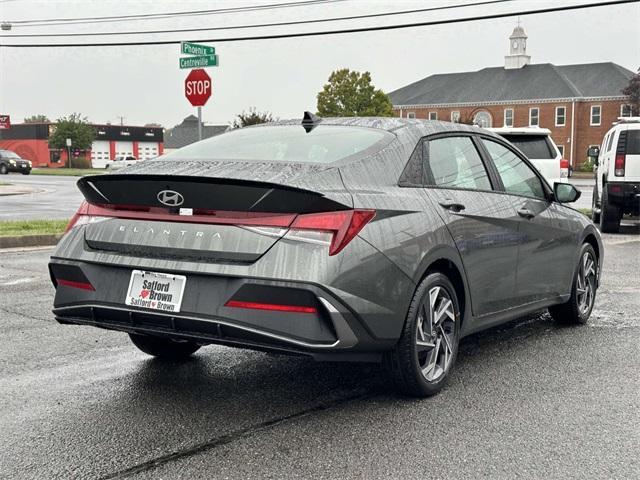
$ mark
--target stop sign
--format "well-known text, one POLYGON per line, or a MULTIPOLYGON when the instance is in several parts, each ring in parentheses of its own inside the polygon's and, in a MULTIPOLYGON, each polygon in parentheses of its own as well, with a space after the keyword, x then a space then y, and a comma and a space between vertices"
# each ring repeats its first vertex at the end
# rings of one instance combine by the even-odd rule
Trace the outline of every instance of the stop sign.
POLYGON ((195 69, 190 71, 185 80, 185 96, 193 106, 204 106, 210 97, 212 92, 212 84, 211 79, 204 69, 195 69))

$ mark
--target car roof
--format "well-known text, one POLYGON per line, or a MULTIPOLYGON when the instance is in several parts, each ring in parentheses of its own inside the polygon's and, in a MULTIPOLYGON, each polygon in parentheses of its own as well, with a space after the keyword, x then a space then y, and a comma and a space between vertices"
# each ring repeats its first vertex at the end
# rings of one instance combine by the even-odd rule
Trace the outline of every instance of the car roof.
POLYGON ((488 128, 488 130, 501 135, 549 135, 552 133, 549 129, 537 127, 497 127, 493 128, 488 128))
MULTIPOLYGON (((393 117, 323 117, 317 125, 346 126, 350 126, 382 129, 391 132, 396 132, 402 129, 417 129, 422 130, 424 135, 437 134, 435 133, 458 131, 463 132, 484 133, 493 136, 497 136, 487 129, 483 129, 475 125, 471 125, 434 120, 412 119, 393 117)), ((256 125, 247 128, 251 128, 271 126, 301 125, 302 119, 288 119, 256 125)))

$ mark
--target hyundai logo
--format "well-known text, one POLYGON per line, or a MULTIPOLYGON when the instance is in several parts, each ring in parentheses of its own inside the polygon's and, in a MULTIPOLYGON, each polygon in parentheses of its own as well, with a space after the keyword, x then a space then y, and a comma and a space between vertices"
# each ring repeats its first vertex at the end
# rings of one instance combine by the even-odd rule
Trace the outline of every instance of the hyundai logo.
POLYGON ((158 193, 157 198, 159 202, 165 205, 173 207, 179 206, 184 203, 184 197, 179 193, 175 191, 171 190, 163 190, 158 193))

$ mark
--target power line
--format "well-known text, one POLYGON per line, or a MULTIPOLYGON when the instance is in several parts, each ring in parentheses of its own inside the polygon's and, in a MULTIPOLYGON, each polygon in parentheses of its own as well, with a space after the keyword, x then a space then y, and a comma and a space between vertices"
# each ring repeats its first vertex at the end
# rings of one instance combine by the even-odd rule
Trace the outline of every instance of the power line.
POLYGON ((317 19, 268 23, 261 24, 209 27, 166 30, 133 31, 117 32, 105 32, 41 34, 1 34, 0 37, 63 37, 96 36, 131 35, 177 33, 222 30, 227 30, 284 26, 351 20, 392 16, 461 8, 519 1, 520 0, 489 0, 475 3, 461 4, 391 12, 358 15, 317 19))
POLYGON ((282 3, 259 5, 253 5, 216 9, 141 14, 94 17, 74 17, 45 19, 6 21, 17 27, 51 26, 58 25, 70 25, 125 21, 138 20, 146 20, 163 19, 181 16, 211 15, 264 10, 305 6, 311 6, 319 4, 342 2, 347 0, 308 0, 304 1, 295 1, 282 3))
MULTIPOLYGON (((401 24, 354 28, 326 31, 300 32, 277 34, 269 34, 239 37, 229 37, 202 39, 193 39, 188 41, 210 43, 224 43, 244 41, 267 40, 345 34, 391 30, 467 22, 537 14, 576 10, 640 2, 640 0, 610 0, 594 3, 544 8, 531 10, 491 14, 460 18, 428 21, 401 24)), ((100 47, 133 46, 165 45, 180 44, 184 40, 164 40, 156 41, 97 43, 17 44, 0 44, 0 47, 25 48, 78 47, 100 47)))

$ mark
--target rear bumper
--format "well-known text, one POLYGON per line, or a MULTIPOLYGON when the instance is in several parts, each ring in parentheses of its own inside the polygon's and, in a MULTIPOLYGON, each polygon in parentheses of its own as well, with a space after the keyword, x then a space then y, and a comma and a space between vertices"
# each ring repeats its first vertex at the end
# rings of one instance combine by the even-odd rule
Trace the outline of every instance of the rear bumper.
POLYGON ((639 214, 640 212, 640 182, 613 182, 608 182, 606 185, 609 204, 622 208, 624 213, 639 214))
POLYGON ((131 268, 100 265, 74 261, 53 259, 49 266, 56 289, 53 312, 59 323, 85 325, 132 333, 142 333, 190 340, 203 344, 213 343, 260 350, 309 355, 319 360, 378 361, 382 352, 392 347, 393 342, 388 339, 379 340, 371 336, 363 320, 329 290, 320 285, 298 282, 197 274, 189 275, 180 313, 169 313, 124 305, 131 268), (228 307, 224 305, 228 300, 248 293, 284 301, 289 298, 304 298, 317 307, 317 313, 278 312, 228 307), (96 290, 83 289, 56 283, 63 275, 74 281, 86 279, 96 290))

